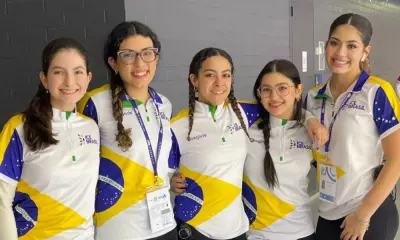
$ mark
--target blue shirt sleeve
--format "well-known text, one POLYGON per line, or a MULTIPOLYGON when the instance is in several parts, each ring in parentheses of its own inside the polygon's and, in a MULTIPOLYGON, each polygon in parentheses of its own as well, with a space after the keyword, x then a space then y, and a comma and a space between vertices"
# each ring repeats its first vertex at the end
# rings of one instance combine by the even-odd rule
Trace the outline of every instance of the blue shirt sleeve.
POLYGON ((400 106, 399 101, 392 87, 389 83, 385 83, 385 84, 379 87, 376 92, 373 104, 373 118, 377 128, 379 134, 382 139, 387 136, 397 129, 397 125, 399 124, 400 110, 400 106))
POLYGON ((91 97, 90 97, 86 94, 81 100, 78 105, 78 112, 79 112, 91 118, 98 124, 99 124, 98 119, 98 115, 96 107, 91 97))
POLYGON ((246 115, 248 122, 248 127, 249 127, 256 121, 260 118, 260 111, 259 106, 256 102, 238 101, 238 102, 242 108, 246 115))
POLYGON ((168 161, 168 164, 170 171, 174 172, 175 170, 179 168, 180 160, 180 156, 181 156, 178 142, 176 137, 174 133, 171 128, 172 142, 172 144, 168 161))
POLYGON ((17 131, 16 128, 22 124, 23 124, 22 115, 17 115, 9 120, 4 127, 0 135, 0 179, 12 184, 17 184, 21 177, 23 164, 23 147, 20 136, 17 131))

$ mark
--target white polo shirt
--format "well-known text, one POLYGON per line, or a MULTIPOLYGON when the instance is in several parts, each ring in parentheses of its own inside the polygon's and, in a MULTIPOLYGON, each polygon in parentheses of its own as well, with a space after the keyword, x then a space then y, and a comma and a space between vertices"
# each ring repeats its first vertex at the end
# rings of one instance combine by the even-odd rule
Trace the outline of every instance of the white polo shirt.
MULTIPOLYGON (((309 91, 306 101, 307 110, 311 111, 315 117, 321 118, 322 99, 326 99, 325 125, 328 129, 333 116, 338 110, 347 94, 351 91, 353 94, 334 122, 329 149, 328 159, 336 165, 337 179, 335 204, 321 201, 319 209, 321 217, 330 220, 339 219, 358 209, 366 195, 370 190, 374 183, 373 179, 374 169, 382 163, 383 156, 382 139, 399 129, 400 106, 399 101, 392 86, 388 82, 373 76, 369 76, 366 72, 362 72, 357 81, 352 84, 348 90, 333 101, 329 88, 330 81, 309 91)), ((321 156, 326 152, 323 146, 319 151, 315 153, 314 158, 321 163, 321 156)))
MULTIPOLYGON (((187 141, 188 129, 188 109, 182 110, 172 121, 172 128, 179 144, 180 170, 185 177, 188 185, 185 193, 177 196, 175 200, 175 216, 193 227, 208 238, 217 239, 228 239, 237 237, 248 231, 249 223, 245 213, 242 201, 242 184, 243 168, 247 153, 246 136, 230 104, 225 102, 215 108, 197 101, 196 100, 193 127, 190 137, 191 141, 187 141)), ((253 123, 258 118, 255 104, 242 103, 240 107, 245 125, 253 123)))
POLYGON ((63 112, 53 107, 52 131, 55 139, 59 141, 56 145, 52 145, 44 149, 33 152, 28 147, 24 140, 24 134, 23 130, 24 118, 21 114, 14 116, 6 123, 0 136, 0 180, 16 186, 16 190, 13 207, 19 239, 51 239, 55 240, 68 239, 86 240, 94 238, 93 220, 95 191, 98 177, 99 163, 99 130, 95 122, 91 119, 79 114, 63 112))
MULTIPOLYGON (((96 198, 96 209, 95 220, 97 225, 96 234, 96 240, 147 239, 160 236, 174 229, 176 225, 166 229, 153 233, 151 231, 146 195, 146 188, 154 183, 154 172, 148 149, 147 142, 130 101, 123 100, 123 124, 126 130, 131 128, 132 147, 126 153, 120 149, 116 140, 117 128, 117 121, 113 118, 111 90, 109 84, 88 93, 79 104, 79 110, 96 121, 100 129, 101 146, 100 177, 98 185, 98 194, 96 198)), ((146 104, 136 101, 140 113, 152 144, 154 153, 156 153, 160 126, 159 121, 156 117, 156 109, 154 104, 158 104, 163 128, 163 138, 157 167, 158 175, 169 190, 169 172, 177 166, 169 165, 170 152, 172 144, 172 136, 169 122, 172 109, 171 104, 167 98, 157 93, 154 101, 150 98, 146 104)))
POLYGON ((263 126, 263 122, 258 121, 250 127, 249 132, 251 136, 256 141, 252 142, 248 141, 248 152, 244 169, 243 199, 247 216, 250 222, 250 229, 247 234, 249 240, 256 239, 287 240, 299 239, 311 235, 314 231, 314 227, 311 210, 309 206, 308 181, 307 175, 310 170, 310 163, 313 159, 312 152, 312 142, 308 137, 306 128, 302 124, 295 127, 297 121, 291 121, 283 120, 270 116, 270 152, 278 178, 278 185, 272 189, 268 187, 265 177, 264 168, 265 147, 264 143, 263 126))

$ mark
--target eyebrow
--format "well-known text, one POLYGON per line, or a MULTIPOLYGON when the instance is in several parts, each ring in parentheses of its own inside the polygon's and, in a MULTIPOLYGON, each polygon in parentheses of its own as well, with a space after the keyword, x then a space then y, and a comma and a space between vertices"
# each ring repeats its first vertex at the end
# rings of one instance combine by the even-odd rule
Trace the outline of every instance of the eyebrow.
MULTIPOLYGON (((347 41, 347 43, 359 43, 359 41, 355 40, 351 40, 347 41)), ((341 42, 338 38, 332 37, 330 38, 333 39, 339 42, 341 42)))
POLYGON ((86 68, 82 66, 78 66, 74 68, 74 70, 81 69, 85 70, 86 68))
MULTIPOLYGON (((118 50, 121 51, 131 51, 136 52, 138 51, 131 49, 125 48, 123 49, 118 50)), ((153 48, 155 47, 150 46, 152 47, 147 47, 143 48, 140 50, 139 51, 139 52, 144 50, 153 48)))
POLYGON ((279 86, 280 85, 287 84, 291 85, 290 84, 285 82, 281 82, 277 84, 276 84, 273 86, 272 86, 268 84, 261 84, 260 87, 266 86, 269 87, 279 86))
POLYGON ((54 70, 55 69, 60 69, 64 70, 66 69, 60 66, 54 66, 50 69, 54 70))
MULTIPOLYGON (((60 66, 55 66, 50 69, 52 70, 57 69, 66 70, 66 69, 60 66)), ((85 70, 86 68, 82 66, 76 66, 78 67, 74 67, 73 70, 81 69, 85 70)))
MULTIPOLYGON (((209 71, 211 71, 217 73, 217 71, 212 69, 205 69, 204 72, 209 71)), ((223 70, 222 72, 231 72, 231 70, 229 69, 225 69, 227 70, 223 70)))

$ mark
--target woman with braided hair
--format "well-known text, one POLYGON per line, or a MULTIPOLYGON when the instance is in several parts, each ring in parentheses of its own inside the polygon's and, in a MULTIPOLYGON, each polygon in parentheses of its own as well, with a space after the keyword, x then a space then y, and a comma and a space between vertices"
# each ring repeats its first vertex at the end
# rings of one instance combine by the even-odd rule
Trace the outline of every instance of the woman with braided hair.
POLYGON ((176 225, 173 215, 169 194, 169 169, 174 166, 169 165, 170 152, 172 144, 172 135, 169 122, 172 110, 170 101, 149 86, 155 74, 161 47, 156 35, 150 28, 143 24, 136 22, 124 22, 116 26, 109 35, 104 50, 104 59, 110 74, 110 83, 87 94, 80 106, 80 111, 94 119, 100 128, 101 146, 101 157, 95 220, 97 228, 96 233, 96 240, 143 239, 173 240, 177 238, 175 229, 176 225), (156 203, 153 199, 160 199, 156 203))
POLYGON ((244 168, 243 199, 246 213, 250 223, 250 229, 247 234, 249 240, 263 239, 280 240, 311 240, 315 239, 313 218, 309 204, 308 183, 308 176, 313 158, 312 151, 312 141, 307 134, 307 131, 303 124, 304 113, 302 95, 304 87, 301 82, 298 70, 292 62, 284 59, 277 59, 269 62, 260 72, 253 87, 253 94, 260 108, 260 120, 249 127, 249 134, 255 141, 248 141, 248 153, 244 168))
MULTIPOLYGON (((173 191, 180 194, 175 198, 175 216, 178 222, 178 234, 181 239, 247 239, 245 234, 249 228, 249 224, 242 201, 242 190, 243 168, 247 153, 246 139, 250 139, 247 127, 260 117, 258 111, 258 106, 253 103, 238 103, 234 95, 232 76, 234 72, 232 59, 228 53, 221 49, 215 48, 205 48, 194 56, 189 68, 189 109, 182 110, 178 115, 171 120, 171 126, 173 130, 178 144, 175 150, 179 162, 173 165, 179 165, 180 173, 171 178, 171 182, 173 191)), ((324 128, 314 119, 309 119, 315 133, 322 134, 324 128)))

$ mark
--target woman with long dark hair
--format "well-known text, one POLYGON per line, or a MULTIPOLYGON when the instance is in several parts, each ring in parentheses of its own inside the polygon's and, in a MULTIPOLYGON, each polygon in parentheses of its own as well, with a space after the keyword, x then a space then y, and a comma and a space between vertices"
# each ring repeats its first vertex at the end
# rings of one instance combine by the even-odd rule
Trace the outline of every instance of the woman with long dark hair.
POLYGON ((250 229, 247 234, 248 239, 268 239, 291 240, 295 239, 308 240, 314 239, 314 225, 309 204, 308 183, 308 176, 313 158, 312 153, 312 141, 309 137, 306 129, 303 125, 304 114, 302 96, 304 87, 301 83, 298 70, 293 63, 287 60, 279 59, 267 63, 258 76, 254 85, 253 92, 255 98, 260 109, 260 119, 249 128, 249 134, 255 141, 248 141, 248 151, 244 169, 244 175, 243 198, 246 212, 250 222, 250 229))
POLYGON ((100 175, 96 200, 96 240, 143 239, 176 240, 176 223, 174 219, 169 194, 169 187, 170 179, 168 173, 175 170, 174 161, 169 161, 173 142, 170 127, 170 120, 172 109, 170 101, 154 89, 149 86, 154 77, 161 52, 161 45, 156 34, 147 26, 137 21, 120 23, 109 33, 104 50, 104 61, 108 68, 110 77, 110 83, 89 92, 79 105, 79 111, 92 118, 98 123, 102 145, 101 150, 100 175), (155 203, 155 198, 161 200, 155 203))
POLYGON ((398 227, 398 213, 394 202, 390 195, 400 176, 400 149, 397 145, 400 141, 400 106, 399 101, 391 84, 377 77, 370 75, 369 56, 371 49, 372 26, 368 19, 358 14, 348 13, 337 17, 331 25, 325 51, 327 65, 332 73, 331 78, 325 83, 309 91, 306 106, 329 130, 330 138, 326 145, 314 154, 318 164, 320 180, 320 195, 319 218, 316 233, 317 239, 326 240, 335 239, 394 240, 398 227), (375 181, 374 177, 375 169, 380 167, 383 163, 383 155, 387 161, 375 181))
POLYGON ((92 75, 89 70, 87 53, 83 46, 74 39, 63 38, 50 41, 44 49, 42 55, 42 68, 39 87, 28 107, 23 113, 15 115, 6 123, 0 136, 0 239, 14 240, 19 239, 94 239, 93 219, 95 191, 98 177, 100 140, 98 127, 93 120, 76 112, 76 104, 85 94, 92 75))

